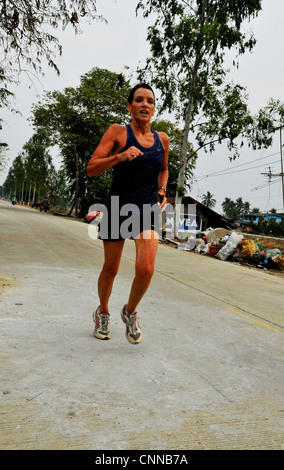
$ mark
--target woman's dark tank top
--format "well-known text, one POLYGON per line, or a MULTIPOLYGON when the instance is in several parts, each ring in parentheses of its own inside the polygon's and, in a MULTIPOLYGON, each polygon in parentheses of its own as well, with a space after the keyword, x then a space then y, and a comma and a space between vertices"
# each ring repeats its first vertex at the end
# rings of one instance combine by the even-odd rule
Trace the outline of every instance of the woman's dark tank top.
POLYGON ((137 140, 130 124, 127 125, 127 143, 122 152, 132 146, 136 147, 144 154, 131 161, 126 161, 120 162, 113 167, 113 181, 111 189, 106 202, 106 206, 110 209, 111 196, 119 196, 119 206, 130 203, 138 206, 141 211, 143 204, 157 204, 158 176, 163 162, 164 154, 163 146, 157 132, 152 130, 155 139, 152 147, 143 147, 137 140))

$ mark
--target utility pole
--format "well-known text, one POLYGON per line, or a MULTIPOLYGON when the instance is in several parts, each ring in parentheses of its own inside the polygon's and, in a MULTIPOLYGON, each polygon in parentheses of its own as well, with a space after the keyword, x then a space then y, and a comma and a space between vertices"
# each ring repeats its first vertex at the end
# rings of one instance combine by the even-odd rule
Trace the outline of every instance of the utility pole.
POLYGON ((280 175, 282 182, 282 193, 283 211, 284 214, 284 181, 283 162, 283 154, 282 135, 282 128, 284 128, 284 125, 279 125, 281 126, 275 127, 274 126, 273 131, 275 131, 279 130, 280 132, 280 156, 281 172, 277 174, 272 174, 269 166, 269 173, 261 173, 269 177, 269 181, 270 181, 272 177, 279 177, 280 175))
POLYGON ((282 184, 282 188, 283 206, 283 213, 284 211, 284 181, 283 164, 283 158, 282 137, 282 128, 284 127, 282 124, 279 128, 280 132, 280 146, 281 164, 281 172, 282 184))

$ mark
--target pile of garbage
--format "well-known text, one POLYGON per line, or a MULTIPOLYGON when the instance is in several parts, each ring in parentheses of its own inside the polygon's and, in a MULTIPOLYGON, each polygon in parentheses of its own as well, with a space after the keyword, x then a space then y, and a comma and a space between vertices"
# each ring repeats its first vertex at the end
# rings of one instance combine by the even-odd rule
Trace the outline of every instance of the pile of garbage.
POLYGON ((284 270, 284 256, 278 248, 268 249, 264 248, 262 244, 246 238, 240 233, 227 231, 226 229, 219 228, 202 233, 196 238, 194 251, 203 254, 217 258, 224 261, 227 260, 240 262, 240 263, 252 265, 259 268, 284 270))

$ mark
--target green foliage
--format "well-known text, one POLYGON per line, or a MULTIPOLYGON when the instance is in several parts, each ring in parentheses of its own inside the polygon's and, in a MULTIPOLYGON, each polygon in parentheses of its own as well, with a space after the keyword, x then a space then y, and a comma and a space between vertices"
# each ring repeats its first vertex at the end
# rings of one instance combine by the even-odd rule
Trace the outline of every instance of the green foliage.
POLYGON ((264 235, 276 237, 284 237, 284 222, 283 218, 281 222, 277 222, 276 220, 272 219, 266 219, 262 216, 260 216, 258 221, 257 223, 252 221, 246 223, 246 226, 249 227, 251 233, 260 235, 264 235))
POLYGON ((222 85, 219 89, 215 88, 213 84, 208 84, 206 92, 203 98, 202 112, 207 118, 201 121, 196 128, 196 132, 195 136, 200 150, 202 147, 206 151, 214 152, 216 143, 220 143, 225 140, 229 151, 230 159, 234 160, 239 155, 239 151, 245 142, 239 140, 239 135, 244 137, 248 135, 248 128, 253 129, 255 124, 253 118, 250 114, 247 104, 247 95, 243 86, 231 84, 222 85))
POLYGON ((12 1, 0 0, 0 49, 1 53, 0 62, 0 107, 8 104, 11 93, 8 88, 9 84, 18 80, 18 74, 24 70, 30 74, 43 73, 42 62, 46 63, 59 74, 59 70, 55 60, 56 52, 61 56, 62 48, 54 32, 60 27, 64 30, 68 24, 72 25, 76 33, 81 30, 80 26, 83 20, 104 20, 96 12, 96 0, 71 0, 67 2, 59 0, 44 1, 40 0, 27 1, 23 0, 12 1))
POLYGON ((33 125, 45 136, 50 145, 58 145, 62 156, 63 166, 67 180, 70 200, 76 194, 81 203, 82 212, 86 212, 94 197, 104 198, 112 180, 112 172, 110 171, 91 179, 87 179, 86 170, 87 164, 102 136, 111 124, 116 123, 123 125, 127 122, 127 110, 126 106, 130 85, 124 76, 104 69, 95 68, 81 77, 80 85, 76 88, 65 88, 62 93, 58 91, 46 93, 44 100, 33 107, 33 125))
POLYGON ((8 86, 15 82, 12 77, 9 76, 9 73, 1 64, 0 69, 0 108, 4 107, 9 105, 9 100, 14 97, 14 95, 8 88, 8 86))
POLYGON ((263 233, 266 235, 272 235, 276 237, 280 237, 284 236, 284 221, 283 219, 280 223, 273 219, 267 219, 259 222, 257 229, 258 233, 263 233))
POLYGON ((212 208, 216 205, 216 200, 214 198, 213 194, 209 191, 207 191, 207 193, 203 195, 202 200, 202 204, 203 204, 209 208, 213 209, 212 208))
POLYGON ((150 71, 156 87, 162 91, 162 108, 170 110, 177 108, 180 112, 180 103, 185 113, 189 92, 193 93, 198 102, 196 112, 202 104, 200 98, 206 97, 205 91, 212 78, 214 87, 222 85, 226 72, 222 67, 226 49, 235 48, 239 54, 252 49, 255 43, 255 39, 241 28, 241 22, 257 14, 261 6, 261 2, 255 0, 218 2, 214 0, 185 1, 179 0, 142 0, 138 2, 137 11, 141 9, 146 17, 154 12, 155 16, 154 25, 148 28, 148 38, 151 48, 151 57, 147 60, 146 71, 150 71), (192 79, 195 65, 198 65, 198 81, 192 89, 192 79))
POLYGON ((34 134, 30 140, 24 145, 23 150, 13 161, 3 186, 6 197, 13 193, 16 195, 19 201, 31 202, 34 200, 36 202, 44 197, 45 193, 49 192, 48 169, 51 163, 51 157, 48 152, 40 134, 34 134))
MULTIPOLYGON (((8 145, 5 143, 1 143, 0 141, 0 171, 4 169, 6 167, 5 154, 5 150, 7 149, 8 145)), ((0 125, 0 131, 1 129, 1 123, 0 125)))
POLYGON ((271 98, 265 106, 259 110, 254 119, 256 125, 247 127, 247 136, 251 145, 254 150, 268 147, 272 145, 273 137, 273 133, 277 128, 279 126, 284 124, 284 104, 280 100, 276 100, 271 98))
MULTIPOLYGON (((182 146, 183 134, 182 130, 178 129, 174 124, 169 121, 163 120, 156 120, 151 123, 151 128, 157 131, 165 132, 169 137, 169 142, 170 146, 169 151, 169 159, 168 163, 169 177, 167 187, 167 193, 168 197, 174 197, 177 190, 178 180, 178 176, 180 165, 180 160, 181 150, 182 146)), ((192 144, 188 143, 186 166, 185 172, 187 182, 193 175, 193 171, 196 165, 197 155, 193 149, 192 144)), ((184 188, 181 188, 182 192, 182 196, 184 193, 184 188)), ((189 183, 185 185, 189 188, 189 183)))
POLYGON ((241 197, 237 198, 236 201, 234 201, 227 197, 223 202, 222 204, 222 208, 226 217, 231 219, 236 220, 242 217, 242 215, 249 212, 250 210, 250 203, 246 202, 243 201, 241 197))
POLYGON ((67 212, 70 203, 68 195, 65 175, 63 170, 56 171, 54 166, 52 164, 48 171, 48 191, 46 191, 50 205, 53 211, 62 212, 67 212))

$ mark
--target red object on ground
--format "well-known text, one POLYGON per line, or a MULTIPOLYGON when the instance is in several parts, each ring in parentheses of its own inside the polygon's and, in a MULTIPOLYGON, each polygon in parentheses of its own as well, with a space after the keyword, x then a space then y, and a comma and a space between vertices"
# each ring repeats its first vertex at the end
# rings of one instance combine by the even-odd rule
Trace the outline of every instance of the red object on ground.
POLYGON ((89 222, 93 220, 93 219, 97 217, 98 213, 99 214, 101 213, 98 211, 93 211, 89 213, 88 213, 86 217, 86 221, 89 222))

